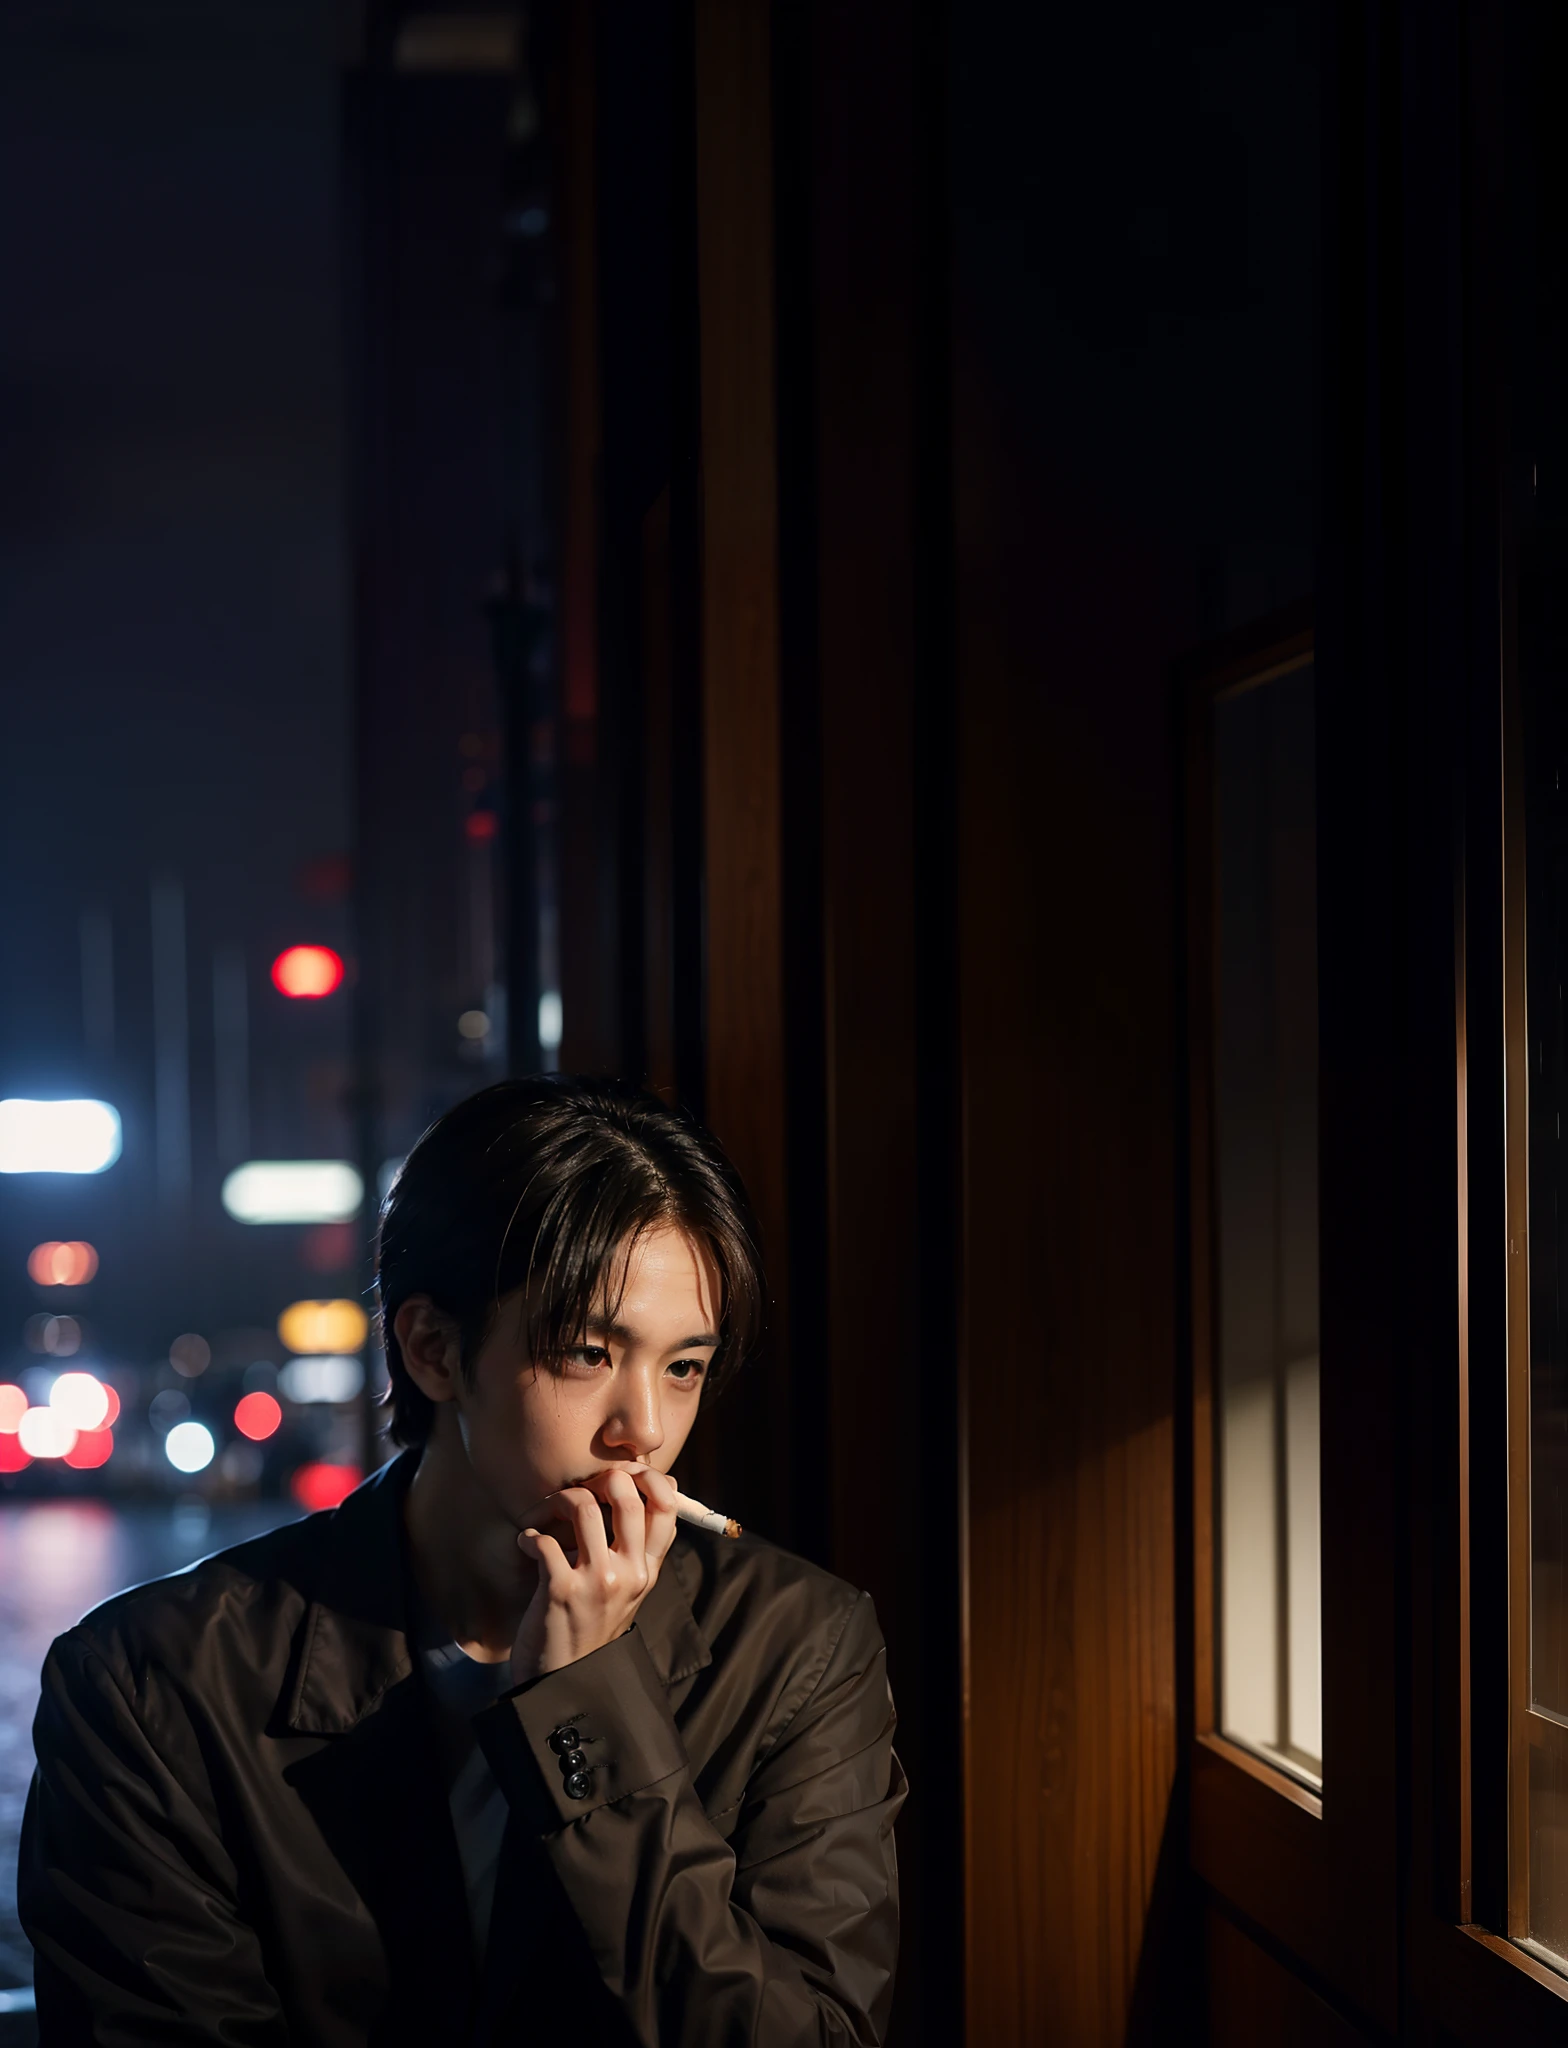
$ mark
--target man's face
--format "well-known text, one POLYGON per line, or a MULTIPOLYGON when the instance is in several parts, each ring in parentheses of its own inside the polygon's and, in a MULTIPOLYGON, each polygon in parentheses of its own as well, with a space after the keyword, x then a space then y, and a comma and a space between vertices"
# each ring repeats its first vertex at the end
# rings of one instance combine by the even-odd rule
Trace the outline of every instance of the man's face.
POLYGON ((458 1419, 471 1468, 503 1516, 521 1528, 546 1496, 618 1463, 641 1461, 660 1471, 670 1471, 695 1422, 704 1377, 717 1348, 721 1297, 712 1259, 679 1230, 663 1225, 646 1233, 633 1247, 613 1324, 591 1324, 584 1342, 556 1367, 535 1367, 527 1353, 520 1295, 504 1300, 466 1382, 456 1384, 458 1419))

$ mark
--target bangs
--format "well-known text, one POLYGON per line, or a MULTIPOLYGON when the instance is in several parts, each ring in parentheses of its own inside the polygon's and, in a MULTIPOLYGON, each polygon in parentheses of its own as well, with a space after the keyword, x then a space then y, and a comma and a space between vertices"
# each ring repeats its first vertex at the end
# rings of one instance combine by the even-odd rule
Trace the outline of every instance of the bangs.
POLYGON ((424 1442, 435 1411, 405 1371, 392 1323, 407 1299, 422 1294, 458 1323, 463 1368, 469 1372, 504 1303, 516 1297, 521 1309, 519 1335, 534 1360, 547 1366, 584 1341, 595 1322, 614 1322, 624 1295, 631 1255, 650 1230, 667 1226, 683 1234, 711 1263, 718 1282, 718 1347, 704 1380, 703 1399, 711 1399, 748 1356, 761 1332, 765 1295, 755 1231, 743 1186, 721 1149, 694 1120, 651 1095, 618 1082, 551 1076, 496 1084, 440 1117, 411 1151, 387 1196, 377 1236, 378 1316, 388 1364, 392 1435, 401 1444, 424 1442))
POLYGON ((681 1233, 712 1266, 718 1281, 717 1326, 722 1345, 714 1366, 749 1349, 759 1306, 746 1288, 751 1268, 750 1247, 727 1245, 713 1231, 684 1217, 665 1190, 629 1190, 620 1176, 607 1171, 589 1180, 565 1186, 547 1206, 525 1255, 510 1226, 497 1265, 489 1326, 507 1296, 522 1294, 528 1355, 538 1364, 555 1364, 594 1330, 617 1321, 633 1256, 650 1232, 666 1227, 681 1233))

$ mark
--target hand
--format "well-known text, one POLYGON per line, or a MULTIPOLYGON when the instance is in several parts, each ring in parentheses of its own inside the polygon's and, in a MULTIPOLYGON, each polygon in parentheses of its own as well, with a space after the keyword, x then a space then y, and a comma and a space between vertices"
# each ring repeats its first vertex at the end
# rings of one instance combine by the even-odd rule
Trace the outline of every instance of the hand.
POLYGON ((521 1551, 538 1565, 538 1584, 518 1629, 511 1657, 512 1683, 520 1684, 580 1659, 625 1633, 654 1583, 676 1534, 676 1484, 670 1476, 640 1465, 615 1467, 595 1475, 583 1485, 565 1488, 541 1502, 535 1521, 516 1538, 521 1551), (575 1534, 575 1562, 555 1536, 546 1532, 553 1525, 575 1534), (605 1530, 606 1508, 613 1528, 613 1542, 605 1530))

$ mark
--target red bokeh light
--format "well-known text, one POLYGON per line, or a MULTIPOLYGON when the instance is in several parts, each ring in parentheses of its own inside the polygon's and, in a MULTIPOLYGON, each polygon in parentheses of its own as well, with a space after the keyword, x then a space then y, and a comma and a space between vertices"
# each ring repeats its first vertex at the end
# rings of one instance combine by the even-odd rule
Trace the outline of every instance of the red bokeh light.
POLYGON ((306 1270, 321 1273, 339 1273, 354 1266, 359 1250, 358 1230, 353 1223, 329 1223, 315 1226, 305 1233, 301 1242, 301 1262, 306 1270))
POLYGON ((482 843, 493 839, 497 834, 498 822, 495 812, 486 810, 476 810, 467 817, 465 825, 466 834, 470 841, 482 843))
MULTIPOLYGON (((282 1422, 282 1410, 278 1401, 266 1391, 255 1391, 243 1396, 237 1404, 234 1413, 234 1424, 242 1435, 255 1442, 264 1441, 276 1432, 282 1422)), ((304 1468, 310 1470, 331 1468, 304 1468)))
POLYGON ((108 1426, 99 1429, 79 1431, 72 1447, 65 1455, 63 1462, 76 1469, 95 1469, 107 1462, 113 1450, 113 1432, 108 1426))
POLYGON ((29 1405, 28 1397, 20 1387, 7 1383, 0 1385, 0 1434, 15 1435, 22 1417, 29 1405))
POLYGON ((344 1464, 313 1463, 297 1468, 290 1481, 290 1491, 297 1502, 309 1511, 317 1511, 336 1507, 360 1482, 363 1475, 357 1466, 344 1464))
POLYGON ((287 949, 274 960, 270 976, 280 992, 291 998, 322 998, 336 990, 344 979, 343 959, 331 948, 315 945, 297 945, 287 949))
POLYGON ((0 1473, 18 1472, 26 1468, 32 1461, 30 1455, 22 1448, 18 1437, 14 1432, 0 1433, 0 1473))
POLYGON ((103 1420, 99 1427, 105 1431, 110 1430, 119 1417, 121 1405, 119 1397, 115 1389, 106 1382, 102 1382, 107 1400, 107 1409, 103 1420))
POLYGON ((41 1286, 77 1287, 89 1283, 98 1269, 98 1254, 92 1245, 83 1241, 47 1241, 34 1247, 28 1258, 28 1273, 35 1283, 41 1286))

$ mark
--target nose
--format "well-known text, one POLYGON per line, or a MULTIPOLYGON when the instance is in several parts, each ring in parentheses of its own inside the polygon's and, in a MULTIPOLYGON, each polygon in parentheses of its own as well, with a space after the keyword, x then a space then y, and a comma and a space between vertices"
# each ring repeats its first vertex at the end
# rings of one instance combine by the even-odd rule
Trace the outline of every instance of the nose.
POLYGON ((656 1379, 652 1372, 624 1369, 614 1376, 614 1401, 600 1433, 607 1445, 630 1451, 637 1457, 646 1458, 661 1446, 664 1434, 656 1379))

